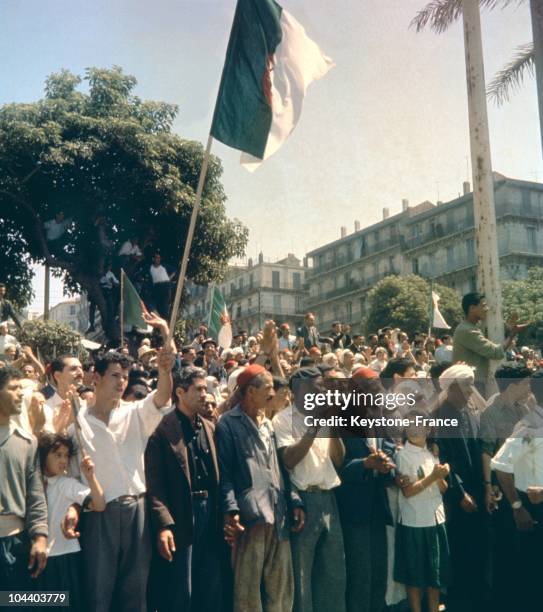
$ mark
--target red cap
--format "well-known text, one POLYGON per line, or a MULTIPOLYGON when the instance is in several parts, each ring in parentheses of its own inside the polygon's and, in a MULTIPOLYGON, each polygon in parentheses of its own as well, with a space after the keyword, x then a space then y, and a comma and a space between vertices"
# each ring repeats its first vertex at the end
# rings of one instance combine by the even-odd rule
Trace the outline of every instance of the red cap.
POLYGON ((370 368, 364 366, 357 369, 352 375, 352 379, 359 380, 363 380, 367 379, 378 378, 377 372, 370 368))
POLYGON ((258 364, 251 364, 242 371, 237 378, 237 384, 240 389, 244 388, 249 384, 252 379, 261 374, 268 371, 262 366, 258 364))
POLYGON ((227 360, 225 364, 225 367, 233 367, 237 365, 237 361, 233 360, 227 360))
POLYGON ((309 351, 310 354, 316 354, 320 355, 321 353, 320 349, 317 347, 311 347, 309 351))

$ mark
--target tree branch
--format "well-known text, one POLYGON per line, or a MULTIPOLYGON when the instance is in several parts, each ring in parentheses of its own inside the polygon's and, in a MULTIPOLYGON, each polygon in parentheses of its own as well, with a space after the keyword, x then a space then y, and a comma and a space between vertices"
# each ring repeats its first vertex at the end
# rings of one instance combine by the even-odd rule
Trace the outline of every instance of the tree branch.
POLYGON ((528 43, 517 48, 516 53, 512 60, 501 69, 495 76, 487 88, 487 97, 499 106, 509 100, 511 94, 515 92, 520 86, 527 71, 533 76, 535 68, 535 56, 533 43, 528 43))

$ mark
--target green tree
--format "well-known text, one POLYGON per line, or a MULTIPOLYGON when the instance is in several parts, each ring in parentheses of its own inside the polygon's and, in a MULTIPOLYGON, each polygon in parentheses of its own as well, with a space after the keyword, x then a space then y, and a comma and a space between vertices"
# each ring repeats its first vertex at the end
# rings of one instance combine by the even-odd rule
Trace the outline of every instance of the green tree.
MULTIPOLYGON (((429 325, 430 299, 430 284, 420 276, 414 275, 403 276, 388 276, 383 279, 369 292, 368 299, 369 309, 365 325, 366 333, 374 333, 379 329, 386 326, 397 327, 411 335, 415 332, 427 330, 429 325)), ((456 292, 449 288, 435 283, 432 288, 440 297, 439 307, 440 311, 447 322, 453 329, 463 318, 460 305, 460 299, 456 292)))
POLYGON ((22 346, 29 345, 32 349, 35 355, 40 357, 44 363, 48 362, 58 356, 65 354, 72 354, 77 355, 83 360, 88 356, 88 352, 81 344, 81 338, 79 334, 68 327, 55 321, 34 320, 25 323, 22 329, 18 334, 18 339, 22 346))
MULTIPOLYGON (((203 148, 199 143, 181 138, 172 132, 172 124, 178 110, 176 106, 161 102, 143 101, 132 93, 137 80, 116 67, 112 69, 89 68, 86 73, 87 92, 79 91, 82 78, 64 70, 47 78, 44 99, 28 104, 6 104, 0 108, 0 207, 4 224, 0 225, 0 239, 4 250, 10 254, 7 278, 11 285, 21 279, 28 284, 30 262, 47 262, 55 274, 63 277, 70 291, 86 291, 99 308, 107 335, 111 338, 116 334, 113 321, 107 318, 107 307, 98 281, 107 261, 117 253, 119 245, 130 237, 137 237, 151 248, 159 248, 164 261, 176 266, 181 257, 203 157, 203 148), (47 240, 44 224, 61 212, 72 221, 61 238, 52 242, 47 240)), ((237 220, 227 219, 225 208, 226 197, 220 179, 223 167, 215 156, 210 161, 187 276, 199 284, 221 279, 230 258, 243 255, 247 241, 247 229, 237 220)), ((22 300, 30 298, 23 289, 22 300)))
POLYGON ((527 279, 521 280, 504 282, 502 291, 504 315, 507 320, 515 311, 522 322, 529 322, 533 324, 519 336, 518 345, 527 344, 543 347, 543 268, 530 268, 527 279))

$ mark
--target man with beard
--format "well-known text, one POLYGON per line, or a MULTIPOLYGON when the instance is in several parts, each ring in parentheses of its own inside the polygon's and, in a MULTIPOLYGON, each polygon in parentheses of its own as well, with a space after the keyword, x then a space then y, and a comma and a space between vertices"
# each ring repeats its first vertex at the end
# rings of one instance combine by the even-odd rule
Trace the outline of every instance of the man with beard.
MULTIPOLYGON (((265 415, 268 404, 274 396, 272 376, 261 365, 253 364, 244 369, 237 378, 241 401, 236 407, 222 415, 217 426, 217 442, 219 461, 221 494, 226 536, 234 548, 234 612, 275 611, 291 610, 293 602, 293 576, 287 517, 287 497, 285 483, 279 464, 272 425, 265 415)), ((303 523, 302 502, 293 490, 292 495, 296 523, 303 523)))
POLYGON ((449 486, 444 496, 448 519, 447 528, 449 536, 453 577, 453 583, 448 590, 447 609, 453 612, 481 612, 489 607, 490 587, 490 559, 488 518, 484 505, 483 467, 480 444, 480 416, 478 412, 470 409, 468 404, 475 391, 473 369, 466 365, 456 364, 445 370, 438 380, 446 399, 435 413, 436 418, 450 419, 451 426, 437 428, 437 441, 440 463, 448 463, 450 467, 449 486))
POLYGON ((47 510, 42 481, 37 458, 37 447, 35 439, 16 424, 12 418, 21 414, 23 399, 20 373, 15 369, 7 367, 0 369, 0 565, 0 588, 10 590, 29 590, 33 587, 30 578, 36 578, 46 566, 48 529, 47 520, 47 510))
POLYGON ((206 399, 206 374, 204 370, 191 366, 182 369, 173 379, 173 397, 176 409, 165 416, 149 440, 145 453, 145 469, 147 485, 147 496, 150 502, 152 523, 155 532, 159 556, 156 562, 156 580, 152 580, 158 611, 197 610, 201 612, 218 612, 221 608, 221 571, 220 564, 222 539, 218 505, 218 488, 219 476, 213 425, 201 415, 206 399))

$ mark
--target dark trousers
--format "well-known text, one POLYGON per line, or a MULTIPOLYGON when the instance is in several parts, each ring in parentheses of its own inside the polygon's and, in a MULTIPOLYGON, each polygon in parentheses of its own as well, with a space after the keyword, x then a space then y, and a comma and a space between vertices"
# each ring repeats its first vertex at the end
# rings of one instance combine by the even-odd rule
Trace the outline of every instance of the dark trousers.
POLYGON ((30 544, 26 531, 16 535, 0 538, 0 590, 30 590, 37 588, 34 581, 31 579, 28 567, 30 544))
POLYGON ((85 597, 90 612, 146 612, 146 595, 151 553, 151 542, 147 524, 144 497, 134 500, 112 501, 108 503, 104 512, 92 512, 84 514, 81 531, 82 536, 81 541, 84 565, 85 587, 85 597))
MULTIPOLYGON (((75 612, 85 612, 85 602, 82 591, 82 577, 81 552, 76 552, 63 555, 55 556, 48 558, 46 567, 37 580, 38 588, 44 591, 65 591, 69 592, 69 607, 63 610, 75 612)), ((43 609, 55 612, 59 608, 47 606, 43 609)))
POLYGON ((160 316, 167 319, 169 314, 171 293, 171 284, 168 280, 167 282, 161 282, 153 284, 152 296, 155 309, 160 316))
POLYGON ((492 532, 491 536, 492 556, 492 591, 493 609, 497 612, 510 612, 516 608, 518 601, 517 589, 511 587, 516 580, 516 563, 511 563, 517 556, 516 527, 510 506, 505 497, 500 502, 496 511, 492 514, 491 521, 492 532))
POLYGON ((452 574, 452 584, 448 590, 447 605, 447 612, 483 612, 490 609, 491 586, 490 518, 481 507, 477 512, 470 514, 464 512, 459 508, 454 508, 447 524, 447 530, 450 547, 452 574))
POLYGON ((216 512, 212 500, 197 498, 193 498, 194 535, 192 545, 184 547, 178 546, 170 563, 157 555, 153 560, 151 601, 159 612, 221 612, 222 606, 221 555, 221 540, 216 525, 216 512))
POLYGON ((541 583, 542 579, 541 566, 542 562, 541 557, 543 549, 543 504, 534 505, 529 500, 526 494, 522 492, 518 492, 521 501, 534 520, 535 524, 533 531, 525 532, 516 531, 516 552, 511 564, 517 568, 517 583, 514 592, 518 610, 534 610, 541 609, 542 601, 541 583))
POLYGON ((386 526, 382 517, 376 516, 368 524, 343 524, 343 537, 345 545, 346 570, 347 576, 346 608, 348 612, 382 612, 385 607, 385 598, 387 583, 387 543, 386 526))

